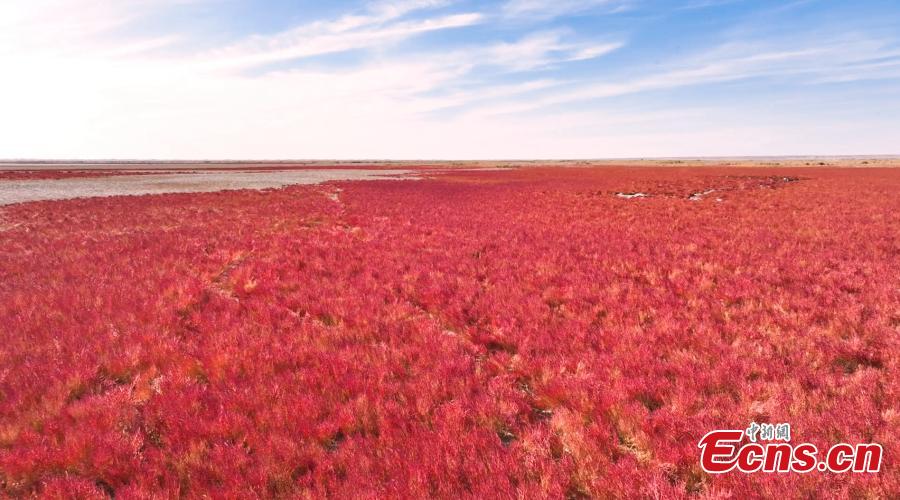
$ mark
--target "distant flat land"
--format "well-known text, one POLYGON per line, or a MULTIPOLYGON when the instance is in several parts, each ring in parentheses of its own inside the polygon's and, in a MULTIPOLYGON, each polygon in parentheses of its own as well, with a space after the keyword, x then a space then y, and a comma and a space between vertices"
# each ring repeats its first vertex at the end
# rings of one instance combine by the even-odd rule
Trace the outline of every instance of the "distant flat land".
POLYGON ((365 160, 345 161, 304 161, 296 160, 272 161, 0 161, 0 205, 37 201, 111 196, 174 193, 194 193, 244 189, 268 189, 300 184, 317 184, 330 181, 399 178, 410 178, 412 174, 425 172, 553 167, 561 168, 624 167, 663 167, 684 168, 707 167, 831 167, 854 168, 900 166, 900 157, 886 156, 854 157, 780 157, 682 158, 571 160, 394 161, 365 160))
POLYGON ((900 166, 900 156, 884 155, 880 156, 810 156, 655 158, 526 160, 468 160, 464 161, 420 160, 393 161, 389 160, 345 160, 335 161, 313 160, 230 161, 66 161, 12 160, 0 161, 0 171, 37 170, 190 170, 248 170, 271 169, 285 170, 302 169, 339 169, 404 168, 427 169, 462 168, 487 168, 527 166, 760 166, 768 167, 781 166, 895 167, 900 166))

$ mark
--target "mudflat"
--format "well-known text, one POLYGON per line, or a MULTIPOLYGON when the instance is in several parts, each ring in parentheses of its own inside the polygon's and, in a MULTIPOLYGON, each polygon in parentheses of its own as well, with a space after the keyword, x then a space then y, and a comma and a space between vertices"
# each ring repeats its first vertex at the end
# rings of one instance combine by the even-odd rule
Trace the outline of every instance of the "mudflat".
POLYGON ((196 193, 243 189, 259 190, 301 184, 314 184, 338 180, 397 179, 413 171, 395 169, 385 170, 363 169, 319 169, 315 170, 255 171, 191 171, 156 174, 95 176, 91 177, 72 177, 53 179, 30 179, 0 180, 0 205, 45 200, 55 200, 94 197, 172 193, 196 193))

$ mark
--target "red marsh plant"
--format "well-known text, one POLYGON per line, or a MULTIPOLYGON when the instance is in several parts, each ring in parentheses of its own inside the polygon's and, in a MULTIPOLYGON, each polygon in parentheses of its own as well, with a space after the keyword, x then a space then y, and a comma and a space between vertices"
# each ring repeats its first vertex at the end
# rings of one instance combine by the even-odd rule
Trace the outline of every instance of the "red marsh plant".
POLYGON ((14 205, 0 210, 0 486, 5 495, 149 497, 153 496, 526 497, 735 497, 810 496, 897 497, 900 493, 900 286, 900 170, 865 169, 617 168, 436 172, 423 180, 348 182, 274 190, 87 199, 14 205), (712 429, 745 427, 750 422, 791 422, 796 438, 825 447, 838 441, 882 443, 886 457, 880 474, 704 474, 696 443, 712 429))

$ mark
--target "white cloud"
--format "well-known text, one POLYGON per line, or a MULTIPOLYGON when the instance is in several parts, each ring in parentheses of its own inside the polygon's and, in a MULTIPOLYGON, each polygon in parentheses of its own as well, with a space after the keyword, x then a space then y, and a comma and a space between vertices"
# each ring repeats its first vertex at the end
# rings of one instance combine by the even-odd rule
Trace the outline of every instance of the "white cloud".
POLYGON ((321 20, 298 26, 279 33, 252 36, 200 56, 201 62, 223 67, 246 66, 332 53, 361 48, 370 48, 376 45, 399 41, 425 32, 469 26, 481 22, 484 16, 476 12, 448 14, 412 20, 402 20, 408 15, 449 5, 448 0, 389 0, 369 3, 364 12, 347 14, 332 20, 321 20))
POLYGON ((270 36, 257 36, 201 57, 203 62, 225 67, 246 66, 345 51, 360 48, 370 48, 375 45, 402 40, 425 32, 470 26, 480 22, 484 17, 478 13, 461 13, 419 20, 396 22, 385 25, 382 18, 371 19, 364 17, 342 18, 333 23, 318 23, 270 36))
POLYGON ((486 63, 522 70, 536 68, 556 63, 596 58, 622 47, 624 43, 618 42, 599 43, 593 42, 568 42, 563 40, 563 33, 559 31, 549 31, 530 34, 513 43, 502 43, 491 46, 477 54, 476 58, 486 63))
POLYGON ((790 50, 780 50, 785 44, 728 43, 697 56, 677 60, 644 75, 625 79, 607 79, 561 88, 556 92, 523 101, 502 103, 472 111, 479 114, 508 114, 521 113, 563 104, 623 96, 637 93, 760 78, 799 80, 806 84, 898 77, 898 61, 892 59, 900 56, 900 49, 892 50, 888 41, 841 36, 830 39, 798 40, 790 50))
POLYGON ((610 13, 619 12, 627 9, 631 2, 626 0, 510 0, 501 8, 506 17, 517 18, 528 17, 526 18, 544 19, 582 12, 603 7, 610 13))
POLYGON ((369 11, 374 19, 379 19, 384 21, 401 17, 415 11, 427 9, 431 9, 446 6, 452 2, 449 0, 385 0, 383 1, 370 3, 368 7, 369 11))

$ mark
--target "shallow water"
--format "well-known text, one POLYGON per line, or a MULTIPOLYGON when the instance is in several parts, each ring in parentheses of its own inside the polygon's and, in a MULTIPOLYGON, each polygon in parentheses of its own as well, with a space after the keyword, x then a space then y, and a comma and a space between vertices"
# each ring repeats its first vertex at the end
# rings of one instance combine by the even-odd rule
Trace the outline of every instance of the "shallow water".
POLYGON ((337 169, 331 170, 251 171, 221 172, 199 172, 138 175, 126 175, 84 178, 70 178, 46 180, 31 179, 27 180, 0 180, 0 206, 31 201, 71 199, 75 198, 174 193, 210 192, 227 190, 276 188, 299 184, 316 184, 329 181, 352 180, 399 179, 401 175, 414 173, 410 170, 390 170, 337 169))

